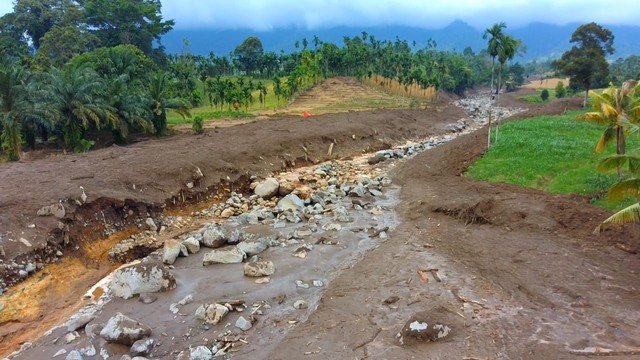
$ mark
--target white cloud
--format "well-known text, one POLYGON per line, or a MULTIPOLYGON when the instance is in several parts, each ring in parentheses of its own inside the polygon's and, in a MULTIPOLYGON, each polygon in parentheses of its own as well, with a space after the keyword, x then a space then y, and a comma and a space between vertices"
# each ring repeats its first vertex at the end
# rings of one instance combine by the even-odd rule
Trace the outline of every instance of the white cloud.
POLYGON ((380 1, 368 0, 218 0, 211 1, 192 0, 163 0, 164 17, 176 19, 176 28, 210 27, 215 28, 249 28, 257 30, 265 30, 277 27, 297 27, 312 28, 337 26, 398 25, 406 25, 432 28, 441 27, 457 19, 463 20, 478 28, 482 28, 498 21, 506 21, 510 27, 523 26, 531 22, 541 22, 563 24, 574 22, 587 22, 594 21, 604 24, 640 24, 640 3, 636 0, 620 0, 613 2, 598 0, 399 0, 380 1))

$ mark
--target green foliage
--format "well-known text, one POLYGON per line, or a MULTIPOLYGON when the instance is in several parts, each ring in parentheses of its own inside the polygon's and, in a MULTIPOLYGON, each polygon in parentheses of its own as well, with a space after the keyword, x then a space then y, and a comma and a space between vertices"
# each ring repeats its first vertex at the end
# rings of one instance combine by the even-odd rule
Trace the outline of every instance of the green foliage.
POLYGON ((572 35, 571 43, 575 44, 572 48, 563 54, 560 59, 553 62, 553 67, 560 73, 570 77, 570 87, 574 88, 578 87, 586 91, 585 96, 584 105, 586 108, 588 91, 594 86, 604 85, 604 82, 608 75, 609 67, 605 57, 614 53, 613 44, 614 37, 610 30, 604 28, 594 22, 578 27, 572 35))
POLYGON ((55 109, 60 119, 57 129, 58 136, 63 139, 66 146, 73 149, 80 145, 85 131, 90 127, 99 130, 114 119, 113 109, 103 99, 104 82, 96 72, 87 66, 67 66, 62 70, 52 69, 48 75, 47 90, 51 104, 55 109))
POLYGON ((546 102, 549 98, 549 91, 547 89, 543 89, 540 94, 540 97, 543 102, 546 102))
POLYGON ((152 120, 156 135, 161 136, 166 134, 167 126, 167 111, 170 110, 178 114, 183 118, 192 116, 189 110, 191 107, 187 99, 181 97, 173 96, 171 90, 172 80, 167 72, 158 72, 152 75, 148 91, 150 98, 152 120))
POLYGON ((567 94, 567 91, 562 81, 559 81, 555 88, 555 97, 558 99, 564 98, 567 94))
POLYGON ((76 153, 86 152, 90 150, 94 145, 95 141, 84 139, 80 139, 73 148, 73 151, 76 153))
POLYGON ((20 159, 21 155, 22 139, 20 122, 9 114, 5 114, 2 119, 2 131, 0 134, 0 140, 2 148, 10 161, 16 161, 20 159))
POLYGON ((93 48, 98 41, 96 36, 76 26, 65 26, 55 25, 42 37, 40 46, 35 59, 36 63, 43 68, 52 66, 57 67, 61 67, 75 56, 88 51, 93 48))
MULTIPOLYGON (((540 104, 544 102, 542 99, 542 89, 538 89, 535 94, 534 94, 519 96, 516 98, 533 104, 540 104)), ((549 98, 553 98, 555 95, 555 90, 553 89, 546 89, 549 95, 549 98)))
POLYGON ((610 63, 610 68, 611 80, 614 84, 619 85, 623 82, 631 79, 640 80, 640 56, 636 55, 631 55, 624 59, 620 58, 618 59, 611 64, 610 63))
POLYGON ((174 24, 173 20, 163 21, 161 11, 161 3, 157 0, 87 0, 84 4, 84 13, 86 24, 99 39, 102 47, 111 47, 121 44, 133 44, 146 54, 151 55, 154 41, 160 40, 161 36, 170 31, 174 24))
POLYGON ((193 118, 192 127, 192 131, 196 134, 202 134, 204 131, 204 119, 203 117, 198 115, 193 118))
POLYGON ((234 58, 234 62, 236 62, 241 70, 245 71, 246 74, 253 74, 259 67, 260 58, 264 52, 262 42, 256 37, 250 36, 234 49, 233 54, 234 58))
MULTIPOLYGON (((500 141, 490 148, 483 158, 472 165, 466 174, 472 178, 494 182, 505 182, 527 187, 537 188, 552 192, 584 194, 598 197, 605 192, 614 180, 610 177, 594 173, 595 165, 604 155, 594 156, 591 145, 600 135, 602 130, 598 125, 585 122, 575 122, 575 116, 581 113, 572 112, 561 116, 545 116, 507 123, 501 126, 500 141)), ((615 150, 609 146, 603 154, 611 154, 615 150)))

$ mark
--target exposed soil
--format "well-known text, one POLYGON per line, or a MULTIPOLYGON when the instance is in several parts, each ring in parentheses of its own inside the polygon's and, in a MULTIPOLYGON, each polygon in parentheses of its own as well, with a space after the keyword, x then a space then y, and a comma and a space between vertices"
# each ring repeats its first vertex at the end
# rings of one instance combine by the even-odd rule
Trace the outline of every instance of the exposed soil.
MULTIPOLYGON (((590 205, 585 197, 553 195, 508 185, 477 182, 462 176, 465 169, 485 151, 486 129, 428 151, 402 164, 394 174, 396 183, 402 186, 398 208, 401 222, 386 242, 334 279, 310 318, 290 330, 285 340, 272 346, 269 358, 339 359, 343 358, 406 359, 412 358, 473 359, 528 359, 571 358, 609 348, 619 359, 636 357, 640 350, 639 310, 640 290, 640 246, 637 228, 608 231, 598 237, 591 232, 609 212, 590 205), (450 323, 455 332, 446 342, 399 347, 395 336, 409 317, 425 311, 450 323), (423 282, 416 270, 437 267, 440 281, 423 282), (383 304, 392 295, 398 296, 398 302, 383 304)), ((68 261, 79 261, 84 277, 71 275, 36 292, 34 302, 0 312, 1 353, 5 354, 44 329, 36 327, 55 323, 96 280, 113 268, 104 263, 104 251, 95 251, 94 241, 114 231, 134 227, 141 218, 182 209, 203 201, 215 201, 214 195, 245 188, 248 178, 333 158, 343 158, 446 132, 446 125, 467 116, 454 106, 443 104, 427 110, 385 110, 315 116, 305 120, 300 117, 269 119, 222 129, 210 129, 199 136, 185 134, 87 153, 22 163, 0 164, 0 241, 8 259, 24 259, 61 249, 68 261), (63 220, 36 216, 37 209, 61 201, 67 211, 63 220), (205 175, 189 190, 196 167, 205 175), (78 206, 82 185, 88 197, 86 205, 78 206), (24 238, 33 245, 28 247, 18 239, 24 238), (131 215, 124 221, 122 214, 131 210, 131 215)), ((581 103, 581 98, 533 106, 503 95, 501 105, 530 108, 522 117, 560 113, 581 103)), ((30 279, 32 288, 55 272, 47 268, 30 279)), ((26 289, 14 285, 0 300, 4 301, 26 289)), ((15 275, 6 271, 2 274, 7 281, 14 281, 15 275)))

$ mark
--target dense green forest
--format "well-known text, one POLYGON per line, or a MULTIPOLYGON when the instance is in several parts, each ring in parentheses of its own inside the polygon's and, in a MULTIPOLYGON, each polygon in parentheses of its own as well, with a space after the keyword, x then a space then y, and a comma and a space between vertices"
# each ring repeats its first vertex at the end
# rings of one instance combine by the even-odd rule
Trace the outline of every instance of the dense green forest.
MULTIPOLYGON (((289 100, 328 76, 370 77, 374 75, 395 80, 406 86, 412 85, 460 94, 479 84, 489 84, 494 77, 498 87, 510 90, 522 84, 526 76, 545 64, 525 67, 512 61, 526 46, 503 32, 506 25, 502 24, 499 34, 484 33, 489 47, 477 54, 468 48, 460 53, 439 50, 435 41, 429 41, 425 48, 415 50, 415 45, 398 38, 394 41, 380 41, 364 32, 360 36, 344 37, 341 45, 323 41, 317 37, 296 41, 294 52, 265 52, 259 38, 249 36, 229 54, 201 56, 191 54, 186 40, 181 54, 166 54, 160 42, 160 37, 173 29, 174 21, 162 19, 160 0, 15 0, 14 11, 0 17, 0 103, 2 107, 0 122, 1 142, 4 156, 12 160, 19 159, 24 145, 34 149, 39 143, 74 151, 86 151, 93 146, 92 135, 109 133, 115 143, 127 143, 134 134, 164 135, 167 130, 167 114, 169 110, 189 118, 191 108, 205 104, 215 107, 240 110, 257 101, 262 102, 269 89, 278 99, 289 100), (510 46, 492 47, 492 43, 510 46)), ((617 61, 615 76, 623 78, 639 64, 636 58, 617 61)))

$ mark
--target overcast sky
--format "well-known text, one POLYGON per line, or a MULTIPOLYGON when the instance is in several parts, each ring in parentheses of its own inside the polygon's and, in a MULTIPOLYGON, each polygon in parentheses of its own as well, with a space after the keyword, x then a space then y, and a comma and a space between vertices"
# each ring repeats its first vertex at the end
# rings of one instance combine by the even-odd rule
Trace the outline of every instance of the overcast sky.
POLYGON ((457 19, 461 19, 477 28, 484 28, 498 21, 506 21, 509 27, 523 26, 531 22, 546 22, 560 24, 595 21, 602 24, 617 24, 640 25, 640 0, 435 0, 249 0, 163 0, 163 12, 166 18, 176 19, 176 28, 210 27, 217 28, 249 28, 257 30, 266 30, 276 27, 298 26, 312 29, 342 25, 362 26, 375 25, 405 25, 432 28, 442 27, 457 19))
MULTIPOLYGON (((208 28, 227 29, 248 28, 256 30, 267 30, 277 27, 300 27, 312 29, 344 25, 356 26, 387 25, 404 25, 431 28, 439 28, 458 18, 479 29, 484 28, 498 21, 506 21, 509 27, 523 26, 531 22, 543 22, 561 24, 576 22, 584 23, 593 21, 608 25, 617 24, 640 25, 640 0, 430 0, 222 0, 162 0, 164 18, 177 20, 175 28, 181 29, 196 28, 208 28)), ((0 14, 12 11, 12 0, 0 0, 0 14)))

